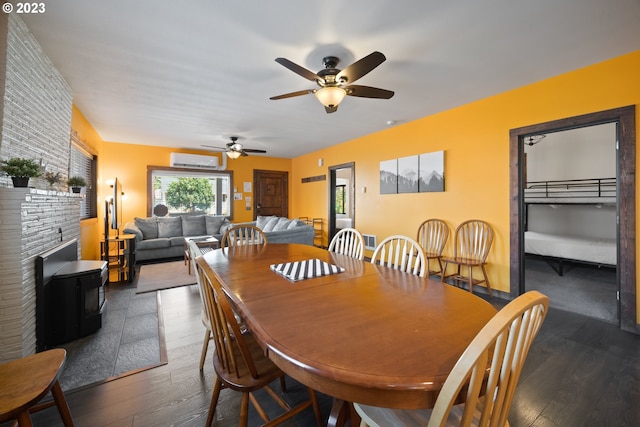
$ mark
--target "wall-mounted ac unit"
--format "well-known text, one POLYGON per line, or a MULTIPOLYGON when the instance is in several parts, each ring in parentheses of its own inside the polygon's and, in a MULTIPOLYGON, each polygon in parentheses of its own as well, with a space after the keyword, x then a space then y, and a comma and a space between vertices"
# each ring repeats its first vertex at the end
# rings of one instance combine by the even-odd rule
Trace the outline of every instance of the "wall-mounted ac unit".
POLYGON ((180 153, 170 153, 170 163, 171 167, 178 167, 200 169, 206 169, 215 170, 219 169, 219 158, 216 156, 199 155, 180 153))

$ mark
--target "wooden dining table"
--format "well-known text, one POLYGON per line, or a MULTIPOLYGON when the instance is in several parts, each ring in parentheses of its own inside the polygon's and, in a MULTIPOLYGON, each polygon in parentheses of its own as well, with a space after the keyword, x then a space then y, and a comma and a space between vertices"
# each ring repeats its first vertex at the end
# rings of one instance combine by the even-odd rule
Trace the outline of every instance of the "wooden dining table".
POLYGON ((213 250, 204 256, 238 313, 265 350, 269 358, 287 374, 301 383, 335 398, 328 425, 341 425, 350 417, 349 402, 394 408, 412 409, 433 407, 437 394, 452 368, 469 343, 496 312, 493 306, 476 295, 450 285, 327 251, 320 248, 298 244, 266 244, 213 250), (291 281, 271 269, 273 265, 316 259, 341 268, 345 271, 296 281, 291 281))

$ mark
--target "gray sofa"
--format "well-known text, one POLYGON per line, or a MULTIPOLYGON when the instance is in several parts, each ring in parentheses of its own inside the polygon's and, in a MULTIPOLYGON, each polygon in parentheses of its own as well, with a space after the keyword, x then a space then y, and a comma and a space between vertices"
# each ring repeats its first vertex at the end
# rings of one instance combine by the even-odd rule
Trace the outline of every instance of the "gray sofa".
POLYGON ((268 243, 298 243, 302 244, 313 245, 315 232, 314 227, 301 220, 297 219, 290 219, 285 217, 267 216, 258 216, 256 221, 241 223, 234 223, 233 226, 240 225, 254 225, 262 230, 266 235, 268 243))
POLYGON ((181 215, 183 216, 135 218, 133 222, 126 223, 123 228, 123 233, 136 235, 136 261, 143 261, 184 256, 184 237, 213 236, 221 240, 222 235, 232 225, 225 216, 201 215, 181 215))

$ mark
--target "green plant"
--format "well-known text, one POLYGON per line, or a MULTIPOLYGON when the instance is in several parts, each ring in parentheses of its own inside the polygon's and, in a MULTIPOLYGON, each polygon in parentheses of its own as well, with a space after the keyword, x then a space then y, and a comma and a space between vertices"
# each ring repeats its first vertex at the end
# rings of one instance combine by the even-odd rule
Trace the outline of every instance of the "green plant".
POLYGON ((3 162, 3 166, 1 168, 4 173, 12 177, 21 177, 26 178, 39 177, 42 173, 39 163, 32 159, 20 158, 11 158, 3 162))
POLYGON ((47 181, 50 185, 53 185, 61 181, 61 176, 60 172, 55 173, 51 172, 45 172, 44 176, 47 181))
POLYGON ((86 183, 83 177, 79 176, 72 176, 74 177, 70 177, 67 181, 67 185, 71 187, 85 187, 86 183))
POLYGON ((206 178, 179 178, 168 186, 166 193, 166 199, 168 204, 175 208, 183 207, 192 212, 199 208, 204 209, 208 207, 215 199, 211 185, 206 178))

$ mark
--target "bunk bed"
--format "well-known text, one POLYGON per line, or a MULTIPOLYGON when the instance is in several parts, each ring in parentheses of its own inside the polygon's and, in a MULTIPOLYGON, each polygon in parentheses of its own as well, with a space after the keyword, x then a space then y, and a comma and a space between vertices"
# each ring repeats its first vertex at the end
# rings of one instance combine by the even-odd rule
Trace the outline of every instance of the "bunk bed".
MULTIPOLYGON (((603 239, 553 234, 531 231, 526 226, 524 240, 525 254, 533 255, 545 259, 559 275, 563 275, 565 263, 581 263, 615 268, 617 264, 617 244, 616 239, 603 239)), ((598 178, 590 179, 543 181, 527 182, 524 191, 525 213, 525 225, 529 224, 529 204, 545 204, 552 205, 575 204, 600 206, 605 205, 615 205, 617 192, 616 178, 598 178)))
POLYGON ((546 204, 616 204, 616 178, 596 178, 594 179, 560 180, 550 181, 533 181, 527 182, 524 193, 525 200, 525 204, 539 203, 546 204))

